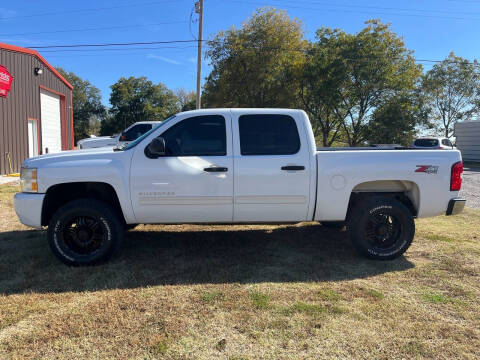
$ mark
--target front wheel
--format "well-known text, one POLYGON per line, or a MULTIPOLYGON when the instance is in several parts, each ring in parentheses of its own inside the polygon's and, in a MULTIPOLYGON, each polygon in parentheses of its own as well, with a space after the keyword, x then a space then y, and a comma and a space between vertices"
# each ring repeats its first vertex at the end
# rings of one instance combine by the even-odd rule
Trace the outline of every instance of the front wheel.
POLYGON ((348 226, 351 240, 356 249, 363 255, 371 259, 388 260, 396 258, 402 255, 409 247, 413 240, 415 232, 415 225, 413 217, 409 209, 402 203, 394 199, 385 197, 376 196, 374 197, 365 197, 353 208, 349 219, 348 226))
POLYGON ((70 202, 58 209, 53 216, 49 224, 47 235, 50 246, 54 254, 63 262, 68 265, 90 265, 99 263, 107 260, 114 252, 122 240, 124 228, 118 217, 108 204, 94 199, 78 199, 70 202))

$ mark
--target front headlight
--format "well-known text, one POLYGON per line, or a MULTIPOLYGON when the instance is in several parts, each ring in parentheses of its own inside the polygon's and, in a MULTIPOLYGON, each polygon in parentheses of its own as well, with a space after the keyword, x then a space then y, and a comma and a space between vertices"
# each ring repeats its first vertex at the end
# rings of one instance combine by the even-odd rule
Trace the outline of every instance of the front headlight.
POLYGON ((38 190, 37 177, 37 169, 35 168, 21 168, 20 179, 21 191, 24 192, 37 192, 38 190))

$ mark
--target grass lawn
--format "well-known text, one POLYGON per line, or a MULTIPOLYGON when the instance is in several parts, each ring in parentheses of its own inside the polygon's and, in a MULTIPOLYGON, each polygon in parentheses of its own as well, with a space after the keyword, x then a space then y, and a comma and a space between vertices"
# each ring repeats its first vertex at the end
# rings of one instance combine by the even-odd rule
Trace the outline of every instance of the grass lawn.
POLYGON ((104 359, 258 359, 339 358, 343 359, 480 358, 480 212, 469 209, 459 216, 417 220, 417 235, 412 246, 402 258, 388 262, 371 261, 356 256, 345 234, 312 223, 278 226, 141 226, 127 235, 121 251, 110 263, 98 267, 70 268, 57 261, 49 250, 43 231, 31 231, 19 223, 12 208, 12 197, 17 187, 5 185, 0 187, 0 359, 104 359))

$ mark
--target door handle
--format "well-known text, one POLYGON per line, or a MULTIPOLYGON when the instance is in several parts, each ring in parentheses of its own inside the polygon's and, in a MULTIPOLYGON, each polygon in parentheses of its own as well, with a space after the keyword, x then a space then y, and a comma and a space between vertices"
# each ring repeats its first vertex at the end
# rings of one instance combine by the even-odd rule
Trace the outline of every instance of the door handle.
POLYGON ((207 172, 227 172, 228 170, 228 168, 224 167, 213 166, 211 167, 204 168, 204 171, 207 172))
POLYGON ((305 170, 305 166, 292 165, 290 166, 283 166, 282 165, 281 170, 290 171, 294 171, 305 170))

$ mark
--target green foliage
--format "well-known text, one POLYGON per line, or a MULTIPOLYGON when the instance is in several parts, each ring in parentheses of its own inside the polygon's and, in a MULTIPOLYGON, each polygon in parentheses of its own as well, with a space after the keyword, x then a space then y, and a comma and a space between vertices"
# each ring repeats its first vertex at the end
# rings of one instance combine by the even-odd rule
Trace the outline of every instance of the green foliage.
POLYGON ((175 95, 177 96, 179 104, 181 111, 187 111, 196 109, 196 93, 193 91, 188 91, 182 88, 176 90, 175 95))
POLYGON ((134 122, 143 121, 158 121, 164 119, 180 110, 178 100, 174 93, 161 83, 155 85, 145 77, 141 77, 137 78, 133 77, 125 78, 121 77, 116 83, 111 86, 112 91, 110 98, 111 107, 110 112, 110 117, 103 122, 101 130, 102 134, 109 135, 120 132, 134 122))
POLYGON ((73 107, 74 129, 74 137, 76 141, 87 137, 92 134, 97 135, 99 134, 99 128, 100 120, 106 115, 106 110, 101 101, 101 95, 100 90, 91 84, 88 80, 84 80, 72 72, 68 72, 61 68, 57 68, 57 70, 73 87, 73 107))
POLYGON ((267 294, 261 293, 259 292, 255 292, 250 295, 252 301, 255 308, 260 309, 266 309, 270 307, 270 302, 271 300, 269 295, 267 294))
POLYGON ((346 313, 346 309, 336 306, 331 305, 327 306, 316 304, 312 304, 301 302, 297 302, 289 306, 280 309, 280 313, 290 316, 297 313, 301 313, 313 316, 324 314, 338 315, 346 313))
POLYGON ((323 306, 315 304, 309 304, 302 302, 297 302, 288 307, 284 308, 281 312, 286 315, 291 315, 297 313, 305 313, 310 315, 314 315, 324 313, 327 311, 327 308, 323 306))
POLYGON ((207 292, 203 292, 201 296, 202 300, 206 303, 213 303, 217 301, 222 299, 224 297, 223 293, 216 291, 205 291, 207 292))
POLYGON ((338 301, 343 300, 343 296, 333 290, 329 289, 323 289, 318 292, 318 294, 319 296, 322 300, 334 302, 338 301))
POLYGON ((326 125, 324 138, 328 141, 323 145, 328 146, 335 138, 340 122, 347 142, 351 146, 356 146, 363 143, 367 138, 368 123, 375 108, 388 98, 399 92, 413 89, 421 73, 421 65, 416 65, 411 53, 405 46, 403 40, 390 30, 390 26, 382 23, 378 20, 371 20, 366 23, 367 27, 356 34, 348 34, 344 31, 322 28, 318 30, 316 36, 317 40, 313 47, 307 64, 312 56, 314 63, 319 65, 321 71, 317 72, 307 68, 307 76, 313 76, 314 84, 306 88, 307 96, 319 84, 319 93, 313 97, 312 106, 320 105, 320 116, 316 116, 316 121, 322 118, 325 124, 328 118, 333 124, 329 129, 326 125))
POLYGON ((452 299, 440 293, 436 293, 430 292, 432 293, 425 293, 423 296, 424 299, 430 302, 440 304, 444 304, 452 302, 452 299))
POLYGON ((208 42, 209 48, 207 55, 213 68, 206 81, 204 93, 206 107, 295 107, 298 90, 299 71, 304 58, 303 51, 306 47, 301 23, 297 20, 291 20, 284 11, 278 11, 272 8, 264 8, 256 11, 250 19, 239 29, 232 28, 226 31, 220 31, 213 39, 208 42))
MULTIPOLYGON (((386 25, 377 20, 368 21, 365 28, 354 35, 338 29, 322 28, 317 31, 315 42, 309 43, 304 39, 301 22, 288 17, 285 12, 270 8, 263 8, 256 11, 250 19, 239 29, 220 31, 209 43, 208 56, 213 67, 205 85, 204 96, 207 107, 298 107, 306 110, 310 117, 315 137, 319 139, 323 146, 331 146, 342 139, 351 146, 358 146, 366 141, 369 134, 369 122, 378 106, 394 105, 388 101, 395 96, 412 90, 421 74, 421 66, 415 64, 414 59, 402 40, 386 25)), ((383 116, 380 127, 380 111, 377 115, 377 128, 386 127, 390 129, 396 126, 383 116)), ((409 109, 406 119, 411 120, 413 109, 409 109)), ((410 123, 403 127, 410 129, 410 123)))
POLYGON ((165 354, 167 352, 168 348, 168 344, 164 341, 159 341, 155 343, 152 343, 149 347, 149 352, 153 355, 157 356, 161 356, 165 354))
POLYGON ((415 91, 404 92, 386 100, 377 107, 373 113, 367 129, 366 136, 370 143, 383 144, 397 144, 405 146, 411 145, 416 135, 417 127, 426 124, 428 120, 429 111, 424 106, 423 98, 415 91))
POLYGON ((473 115, 477 113, 480 108, 480 71, 479 67, 480 63, 476 60, 472 63, 465 59, 456 56, 452 51, 445 60, 438 64, 434 65, 432 69, 427 72, 423 78, 422 88, 426 95, 432 110, 433 120, 436 130, 443 133, 447 138, 453 136, 453 128, 456 122, 469 119, 473 115))
POLYGON ((377 290, 373 289, 368 289, 367 291, 366 289, 366 294, 374 298, 378 299, 382 299, 384 298, 384 294, 381 292, 377 290))
POLYGON ((342 100, 342 87, 348 75, 347 63, 342 54, 341 48, 338 43, 344 41, 347 34, 338 30, 333 30, 324 28, 317 31, 317 42, 310 45, 306 53, 306 60, 302 69, 300 83, 300 94, 301 106, 308 112, 315 137, 320 137, 322 146, 329 147, 336 141, 342 130, 342 119, 335 113, 335 109, 339 106, 342 100))

